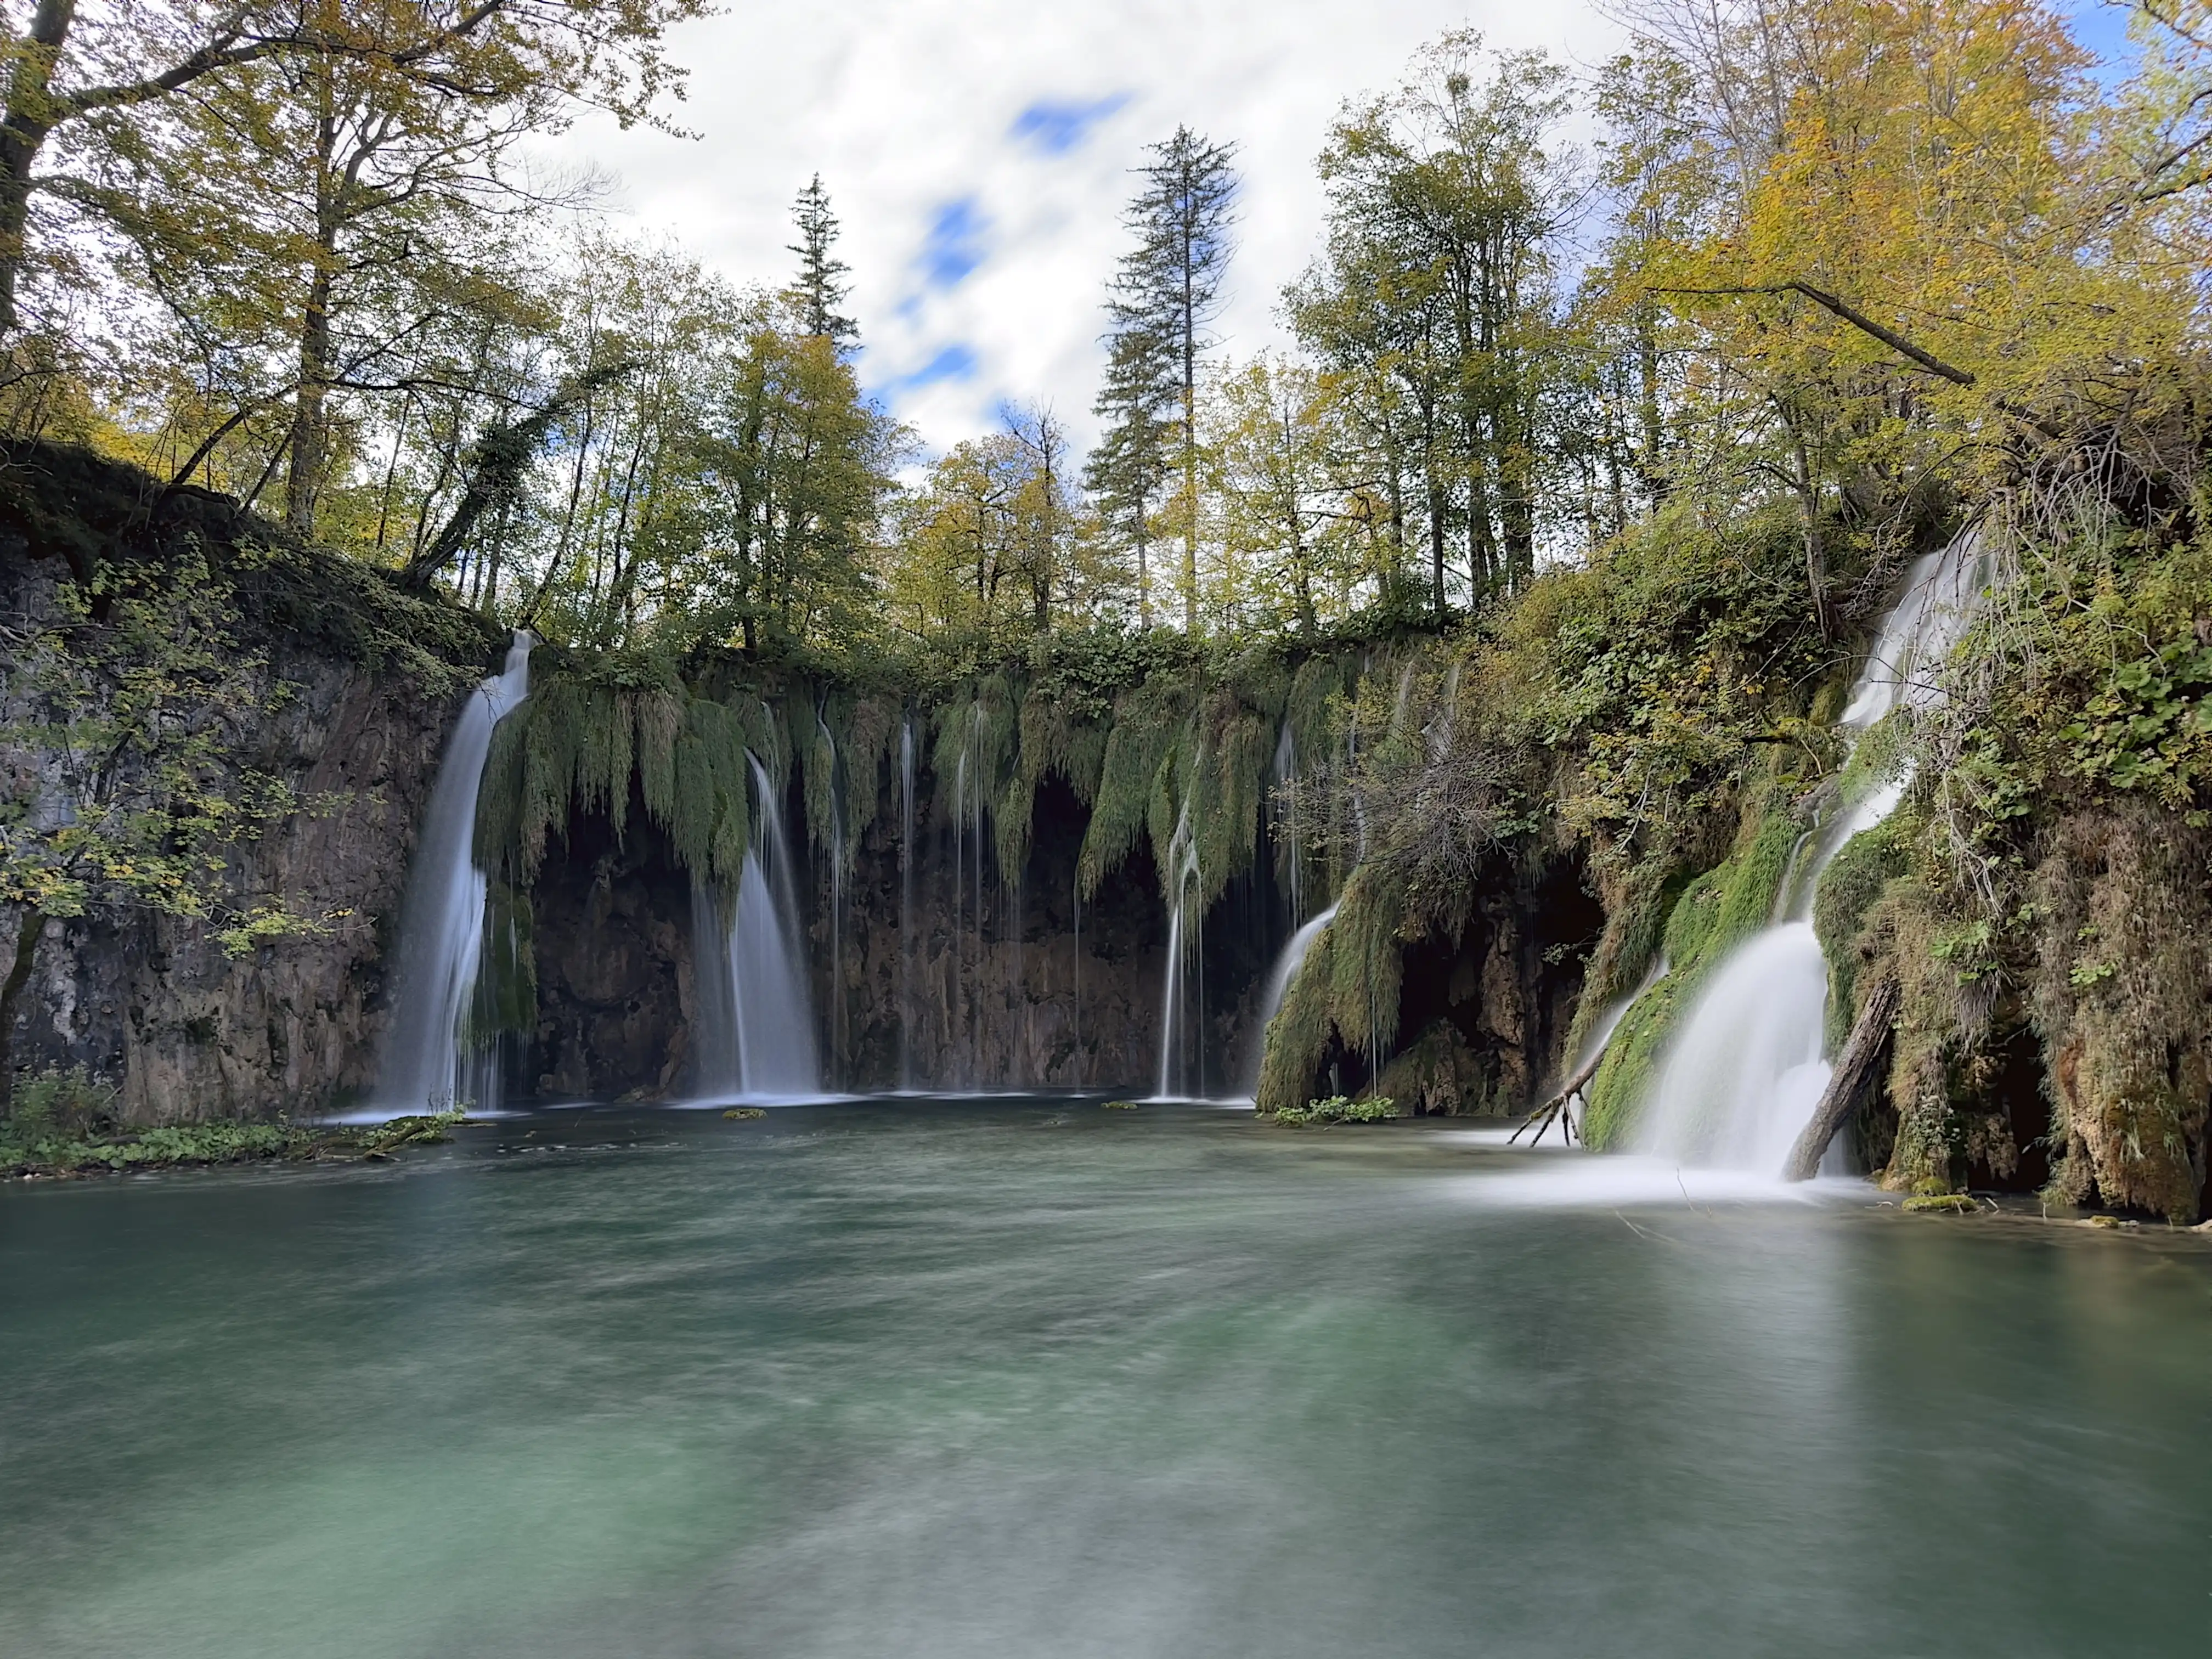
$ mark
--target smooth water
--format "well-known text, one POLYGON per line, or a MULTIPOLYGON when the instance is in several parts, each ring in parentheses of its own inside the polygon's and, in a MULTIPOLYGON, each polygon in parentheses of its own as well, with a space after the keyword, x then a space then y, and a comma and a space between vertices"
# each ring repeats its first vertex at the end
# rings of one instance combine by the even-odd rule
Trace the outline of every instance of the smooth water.
POLYGON ((566 1113, 505 1120, 388 1165, 173 1175, 0 1190, 0 1650, 46 1658, 454 1656, 2202 1656, 2212 1634, 2212 1245, 2192 1237, 1901 1215, 1851 1185, 1753 1204, 1631 1159, 1504 1152, 1498 1130, 1285 1130, 1235 1113, 1066 1102, 941 1101, 789 1109, 742 1124, 706 1114, 566 1113))

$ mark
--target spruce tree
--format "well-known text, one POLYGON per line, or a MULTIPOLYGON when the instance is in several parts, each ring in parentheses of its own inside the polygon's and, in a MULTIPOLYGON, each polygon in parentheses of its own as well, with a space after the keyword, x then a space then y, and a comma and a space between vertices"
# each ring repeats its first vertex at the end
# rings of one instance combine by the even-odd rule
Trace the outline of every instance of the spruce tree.
POLYGON ((1134 550, 1139 624, 1148 629, 1152 623, 1149 547, 1152 501, 1170 471, 1169 443, 1176 428, 1174 415, 1177 381, 1167 342, 1143 327, 1123 327, 1108 336, 1109 358, 1102 388, 1093 410, 1107 424, 1086 465, 1085 484, 1096 500, 1110 533, 1134 550))
POLYGON ((1156 475, 1148 465, 1170 448, 1182 478, 1183 596, 1186 627, 1194 633, 1198 626, 1196 371, 1199 357, 1212 343, 1207 331, 1219 307, 1237 190, 1233 146, 1214 144, 1183 126, 1170 140, 1152 147, 1154 161, 1139 171, 1144 182, 1124 219, 1138 238, 1138 246, 1124 256, 1109 292, 1109 373, 1098 408, 1113 423, 1101 450, 1127 452, 1125 488, 1145 489, 1156 475))
POLYGON ((801 258, 799 278, 789 292, 799 310, 804 332, 828 338, 842 352, 858 343, 857 324, 838 310, 848 297, 849 267, 833 254, 840 227, 818 173, 799 193, 793 206, 793 221, 801 240, 788 247, 801 258))

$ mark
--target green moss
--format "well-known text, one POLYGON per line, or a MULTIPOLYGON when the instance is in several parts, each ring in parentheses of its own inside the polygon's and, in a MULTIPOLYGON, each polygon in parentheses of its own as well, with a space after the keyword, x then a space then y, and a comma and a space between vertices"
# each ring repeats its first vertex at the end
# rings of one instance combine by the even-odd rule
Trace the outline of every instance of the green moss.
POLYGON ((1740 943, 1768 925, 1800 831, 1773 789, 1754 799, 1735 853, 1720 866, 1688 883, 1671 908, 1662 936, 1670 970, 1633 1002, 1617 1025, 1589 1091, 1583 1132, 1589 1146, 1617 1148, 1630 1140, 1678 1015, 1692 1003, 1710 972, 1740 943))
POLYGON ((1824 872, 1815 895, 1813 922, 1830 971, 1827 1042, 1832 1051, 1847 1039, 1854 1013, 1856 985, 1862 960, 1860 937, 1869 915, 1891 881, 1908 872, 1910 820, 1894 816, 1848 842, 1824 872))

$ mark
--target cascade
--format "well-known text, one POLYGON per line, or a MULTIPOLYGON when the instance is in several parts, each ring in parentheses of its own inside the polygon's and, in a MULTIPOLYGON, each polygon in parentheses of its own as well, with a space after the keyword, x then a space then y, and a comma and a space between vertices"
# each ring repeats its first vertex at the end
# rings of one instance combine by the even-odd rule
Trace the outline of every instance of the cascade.
POLYGON ((1334 903, 1298 927, 1284 946, 1271 968, 1260 1008, 1250 1070, 1251 1091, 1256 1097, 1260 1071, 1264 1060, 1267 1030, 1279 1012, 1315 939, 1334 918, 1339 908, 1334 903))
POLYGON ((915 1012, 913 989, 914 953, 914 875, 915 761, 912 717, 909 714, 902 720, 900 759, 902 826, 899 861, 901 887, 898 1031, 901 1091, 910 1091, 915 1087, 909 1030, 915 1012))
POLYGON ((763 763, 749 754, 757 804, 755 839, 741 866, 737 901, 726 929, 719 897, 706 883, 696 883, 693 890, 698 1084, 702 1097, 775 1100, 819 1097, 821 1086, 787 836, 776 792, 763 763))
POLYGON ((843 884, 846 858, 843 791, 837 780, 839 767, 835 737, 818 708, 816 720, 820 738, 829 754, 832 783, 830 790, 831 842, 830 867, 830 952, 828 985, 830 997, 830 1036, 833 1068, 842 1076, 848 1063, 842 936, 844 905, 843 884))
POLYGON ((1198 1097, 1204 1092, 1203 983, 1199 986, 1200 1029, 1195 1046, 1183 1027, 1185 966, 1184 921, 1187 895, 1200 878, 1187 801, 1182 810, 1169 848, 1170 930, 1163 998, 1161 1048, 1156 1099, 1167 1100, 1198 1097), (1192 1046, 1198 1049, 1195 1081, 1182 1050, 1192 1046))
MULTIPOLYGON (((1685 1163, 1778 1174, 1825 1091, 1831 1070, 1823 1057, 1828 973, 1811 921, 1819 877, 1852 837, 1882 821, 1899 801, 1911 779, 1900 775, 1835 809, 1795 849, 1770 925, 1727 957, 1699 994, 1664 1056, 1645 1113, 1638 1149, 1685 1163)), ((1885 618, 1839 724, 1850 742, 1899 708, 1933 708, 1942 696, 1938 672, 1968 627, 1988 577, 1978 532, 1972 527, 1910 567, 1900 597, 1885 618)))
POLYGON ((469 698, 447 742, 422 827, 402 911, 393 1016, 384 1042, 374 1103, 380 1113, 414 1113, 464 1103, 485 1110, 496 1107, 497 1069, 486 1050, 464 1051, 463 1031, 482 961, 488 889, 487 874, 475 865, 472 848, 477 801, 495 726, 526 697, 532 635, 517 630, 501 674, 485 678, 469 698))
POLYGON ((1304 910, 1304 844, 1297 773, 1295 744, 1290 721, 1285 718, 1279 730, 1279 738, 1272 769, 1271 800, 1279 799, 1284 811, 1288 848, 1287 868, 1290 913, 1294 918, 1304 910))
MULTIPOLYGON (((968 754, 964 742, 956 761, 954 810, 952 814, 954 894, 951 914, 951 933, 947 953, 952 981, 947 1004, 957 1018, 963 1006, 960 992, 965 962, 964 920, 966 876, 966 836, 968 754)), ((945 1051, 951 1053, 952 1033, 947 1025, 945 1051)), ((973 1081, 972 1044, 969 1077, 963 1081, 973 1081)), ((972 1008, 968 1012, 971 1034, 973 1030, 972 1008)))

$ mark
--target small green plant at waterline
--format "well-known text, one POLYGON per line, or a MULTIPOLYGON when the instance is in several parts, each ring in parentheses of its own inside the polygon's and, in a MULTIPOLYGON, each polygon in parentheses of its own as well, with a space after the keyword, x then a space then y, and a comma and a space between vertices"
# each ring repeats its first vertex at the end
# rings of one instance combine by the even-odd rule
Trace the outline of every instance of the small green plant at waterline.
POLYGON ((84 1066, 64 1071, 50 1066, 19 1085, 12 1109, 0 1131, 20 1141, 56 1137, 84 1137, 114 1127, 117 1091, 96 1081, 84 1066))
POLYGON ((1979 1213, 1981 1206, 1971 1197, 1963 1194, 1941 1194, 1909 1197, 1905 1200, 1902 1207, 1908 1213, 1979 1213))
POLYGON ((1116 1100, 1103 1103, 1102 1109, 1115 1111, 1126 1111, 1137 1109, 1138 1103, 1127 1100, 1116 1100))
POLYGON ((49 1069, 19 1085, 15 1110, 0 1122, 0 1175, 63 1177, 149 1169, 204 1166, 258 1161, 389 1157, 398 1146, 443 1143, 450 1128, 466 1121, 461 1110, 398 1117, 380 1124, 335 1130, 313 1130, 288 1122, 211 1121, 128 1129, 115 1116, 116 1095, 81 1067, 67 1072, 49 1069))
POLYGON ((765 1109, 756 1107, 740 1107, 724 1111, 721 1115, 726 1121, 745 1121, 763 1119, 768 1115, 765 1109))
POLYGON ((1370 1123, 1392 1120, 1399 1116, 1393 1098, 1379 1097, 1359 1099, 1337 1096, 1309 1103, 1303 1107, 1285 1107, 1273 1114, 1277 1121, 1295 1126, 1370 1123))

